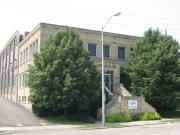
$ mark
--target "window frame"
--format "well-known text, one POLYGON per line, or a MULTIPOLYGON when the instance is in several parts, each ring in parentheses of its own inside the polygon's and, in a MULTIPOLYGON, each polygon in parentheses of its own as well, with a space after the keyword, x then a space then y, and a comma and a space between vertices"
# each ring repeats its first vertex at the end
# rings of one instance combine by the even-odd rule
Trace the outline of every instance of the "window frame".
POLYGON ((110 45, 104 44, 103 47, 104 51, 103 49, 104 58, 110 58, 110 45), (108 55, 106 57, 105 53, 105 50, 106 46, 108 49, 108 55))
POLYGON ((126 59, 126 47, 122 46, 118 46, 118 59, 122 61, 125 61, 126 59), (124 55, 123 56, 125 57, 121 58, 121 56, 120 49, 124 49, 124 55))
POLYGON ((97 43, 88 43, 88 52, 89 56, 96 57, 97 55, 97 43), (95 51, 93 52, 91 52, 94 48, 89 49, 91 48, 89 47, 95 47, 95 51))

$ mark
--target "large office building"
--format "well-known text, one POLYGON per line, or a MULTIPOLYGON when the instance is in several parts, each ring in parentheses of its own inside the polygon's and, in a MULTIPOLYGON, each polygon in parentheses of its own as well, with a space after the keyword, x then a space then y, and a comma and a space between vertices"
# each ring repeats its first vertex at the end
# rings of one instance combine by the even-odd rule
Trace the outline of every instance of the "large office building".
MULTIPOLYGON (((17 57, 14 56, 12 64, 14 68, 13 71, 15 75, 17 74, 17 82, 16 92, 17 102, 23 105, 28 108, 31 108, 31 104, 28 99, 30 94, 29 89, 26 85, 26 81, 29 68, 33 65, 33 54, 38 51, 40 51, 40 49, 48 38, 53 35, 65 28, 65 26, 51 24, 43 23, 39 23, 32 31, 25 36, 20 43, 18 39, 18 53, 14 53, 18 55, 18 64, 16 64, 17 57)), ((105 84, 109 90, 110 90, 114 93, 118 92, 120 88, 119 89, 120 79, 120 66, 122 66, 126 63, 138 37, 132 36, 113 33, 109 33, 105 32, 104 35, 104 56, 105 78, 105 84)), ((101 70, 101 32, 99 31, 92 30, 79 28, 71 27, 75 32, 79 34, 81 39, 83 40, 84 46, 86 48, 97 67, 101 70)), ((12 63, 6 58, 9 57, 9 58, 12 56, 7 56, 7 51, 2 51, 1 56, 1 61, 5 66, 5 63, 12 63)), ((12 85, 12 79, 11 80, 11 84, 6 84, 7 88, 3 85, 3 91, 2 95, 7 92, 8 86, 12 85)), ((3 71, 8 69, 2 67, 3 69, 2 73, 4 73, 0 75, 7 76, 7 72, 3 71)), ((3 82, 7 80, 10 81, 10 78, 5 77, 3 82)))

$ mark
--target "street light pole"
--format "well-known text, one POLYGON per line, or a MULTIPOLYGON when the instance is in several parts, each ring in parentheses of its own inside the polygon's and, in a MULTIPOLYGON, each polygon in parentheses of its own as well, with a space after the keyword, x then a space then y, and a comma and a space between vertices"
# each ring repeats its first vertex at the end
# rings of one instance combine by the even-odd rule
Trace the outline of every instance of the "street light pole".
POLYGON ((122 13, 119 12, 115 14, 109 18, 107 22, 106 22, 104 26, 102 26, 101 33, 102 48, 101 52, 102 50, 101 55, 102 53, 102 61, 101 59, 102 63, 102 123, 103 127, 105 124, 105 97, 104 82, 104 48, 103 33, 104 29, 111 19, 115 16, 118 16, 122 13))

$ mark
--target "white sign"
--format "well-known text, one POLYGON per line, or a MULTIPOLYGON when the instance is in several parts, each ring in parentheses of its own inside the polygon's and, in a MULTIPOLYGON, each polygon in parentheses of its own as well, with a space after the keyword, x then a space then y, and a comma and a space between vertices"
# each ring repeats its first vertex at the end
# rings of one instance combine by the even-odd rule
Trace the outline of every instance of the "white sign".
POLYGON ((137 109, 137 100, 128 100, 128 109, 137 109))

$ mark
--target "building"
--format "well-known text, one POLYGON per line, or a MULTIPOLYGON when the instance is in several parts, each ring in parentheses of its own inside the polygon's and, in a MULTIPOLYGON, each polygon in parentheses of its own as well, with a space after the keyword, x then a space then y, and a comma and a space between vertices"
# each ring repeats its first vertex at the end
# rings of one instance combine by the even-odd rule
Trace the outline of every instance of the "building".
MULTIPOLYGON (((19 57, 18 70, 17 75, 18 73, 18 80, 17 78, 18 84, 17 90, 18 96, 18 103, 19 103, 27 107, 27 108, 31 108, 31 105, 28 99, 29 99, 29 88, 25 85, 28 72, 28 70, 33 64, 33 55, 36 51, 40 51, 40 49, 47 39, 52 35, 65 28, 65 26, 44 23, 40 23, 27 35, 19 45, 19 57)), ((110 90, 115 93, 119 92, 120 77, 119 73, 120 69, 120 65, 124 65, 127 61, 129 57, 130 52, 135 44, 135 42, 138 37, 126 35, 111 33, 106 33, 105 31, 104 36, 104 55, 105 59, 104 63, 105 67, 105 84, 109 90, 110 90)), ((89 54, 92 58, 100 70, 101 68, 101 33, 102 32, 93 30, 78 28, 71 27, 73 30, 79 34, 84 43, 84 47, 89 51, 89 54)))
POLYGON ((22 35, 20 35, 18 31, 16 31, 9 40, 6 44, 5 46, 0 53, 0 94, 5 97, 15 102, 17 101, 17 78, 18 60, 18 46, 20 42, 22 39, 22 35))

